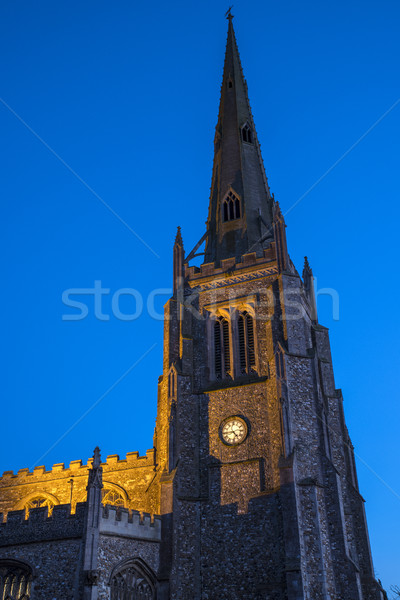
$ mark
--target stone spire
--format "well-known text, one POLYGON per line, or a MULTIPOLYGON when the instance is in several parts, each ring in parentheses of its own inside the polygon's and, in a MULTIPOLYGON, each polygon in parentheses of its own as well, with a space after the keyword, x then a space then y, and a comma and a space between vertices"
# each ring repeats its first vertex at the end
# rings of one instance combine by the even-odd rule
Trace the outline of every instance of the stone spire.
POLYGON ((227 17, 229 21, 219 112, 214 144, 214 160, 207 230, 208 230, 205 261, 212 262, 235 256, 238 259, 249 251, 256 251, 259 255, 272 237, 272 200, 268 185, 247 92, 247 86, 243 73, 233 27, 231 13, 227 17))

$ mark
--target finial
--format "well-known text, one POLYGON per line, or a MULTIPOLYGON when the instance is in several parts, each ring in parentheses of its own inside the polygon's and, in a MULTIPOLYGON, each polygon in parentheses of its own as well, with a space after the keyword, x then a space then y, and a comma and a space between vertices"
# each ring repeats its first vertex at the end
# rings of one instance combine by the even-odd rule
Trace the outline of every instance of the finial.
POLYGON ((233 6, 234 5, 230 6, 225 14, 226 18, 231 22, 234 17, 231 12, 231 11, 233 7, 233 6))
POLYGON ((92 467, 94 468, 98 468, 99 467, 101 463, 101 459, 100 450, 98 446, 96 446, 96 448, 94 450, 92 467))
POLYGON ((179 225, 177 228, 177 232, 175 240, 175 244, 179 244, 182 245, 182 241, 181 228, 179 225))
POLYGON ((312 272, 312 270, 309 263, 308 258, 306 255, 304 258, 304 270, 302 271, 305 271, 311 274, 312 272))

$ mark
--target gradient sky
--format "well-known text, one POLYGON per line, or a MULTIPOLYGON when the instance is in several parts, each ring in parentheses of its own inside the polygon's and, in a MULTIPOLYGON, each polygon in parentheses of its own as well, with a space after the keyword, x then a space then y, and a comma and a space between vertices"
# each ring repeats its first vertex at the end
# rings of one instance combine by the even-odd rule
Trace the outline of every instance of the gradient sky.
MULTIPOLYGON (((2 206, 1 232, 2 402, 0 471, 89 458, 98 443, 104 456, 152 447, 157 381, 162 369, 162 320, 152 318, 145 307, 150 293, 157 288, 163 290, 155 303, 159 314, 171 288, 172 244, 179 223, 188 253, 204 232, 211 176, 214 128, 217 118, 227 24, 223 17, 228 5, 220 0, 197 2, 66 2, 2 0, 0 7, 1 86, 0 91, 1 162, 0 195, 2 206), (64 321, 61 315, 78 313, 61 302, 64 289, 93 287, 96 280, 111 291, 103 300, 103 312, 110 320, 95 319, 93 298, 88 297, 88 316, 82 321, 64 321), (132 322, 118 320, 111 312, 111 297, 120 288, 134 288, 145 302, 142 316, 132 322)), ((343 389, 347 422, 356 451, 361 492, 365 498, 376 573, 386 587, 400 583, 399 395, 397 379, 400 368, 398 246, 399 232, 400 4, 394 0, 316 2, 246 0, 234 5, 234 24, 269 183, 286 216, 289 251, 299 271, 306 253, 317 279, 317 290, 332 288, 339 296, 339 318, 334 320, 329 296, 318 297, 319 321, 330 328, 336 385, 343 389)), ((121 310, 135 312, 134 298, 121 299, 121 310)))

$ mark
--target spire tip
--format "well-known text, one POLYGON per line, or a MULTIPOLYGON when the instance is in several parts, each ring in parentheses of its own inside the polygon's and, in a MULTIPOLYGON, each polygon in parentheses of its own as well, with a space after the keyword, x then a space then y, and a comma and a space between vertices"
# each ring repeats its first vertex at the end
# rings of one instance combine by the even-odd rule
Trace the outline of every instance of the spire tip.
POLYGON ((234 15, 232 15, 231 11, 233 7, 233 5, 229 7, 225 14, 225 16, 230 23, 231 23, 233 18, 234 18, 234 15))

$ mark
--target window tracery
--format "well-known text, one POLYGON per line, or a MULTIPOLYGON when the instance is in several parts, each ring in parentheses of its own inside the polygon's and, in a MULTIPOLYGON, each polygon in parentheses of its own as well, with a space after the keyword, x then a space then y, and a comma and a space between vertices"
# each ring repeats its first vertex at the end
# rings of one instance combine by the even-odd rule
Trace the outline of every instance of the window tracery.
POLYGON ((55 504, 52 500, 44 496, 39 495, 29 499, 24 505, 25 513, 25 518, 28 518, 30 510, 44 507, 48 506, 48 516, 51 516, 55 504))
POLYGON ((143 568, 137 563, 133 561, 128 561, 122 566, 112 575, 110 585, 111 590, 110 599, 113 600, 156 600, 156 595, 154 582, 146 571, 147 569, 143 568))
POLYGON ((0 600, 30 600, 32 576, 31 570, 29 566, 19 562, 10 560, 11 561, 0 561, 0 600))
POLYGON ((238 197, 234 193, 231 189, 226 196, 223 202, 222 207, 222 221, 226 222, 230 221, 241 218, 241 210, 240 201, 238 197))
POLYGON ((113 488, 107 487, 102 488, 102 504, 105 505, 107 504, 115 506, 120 506, 125 507, 125 500, 122 494, 113 488))

